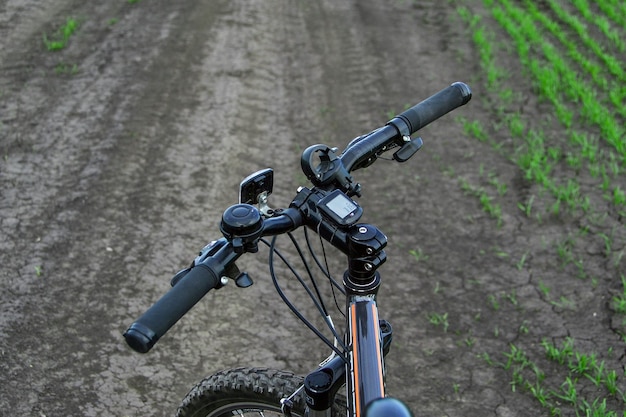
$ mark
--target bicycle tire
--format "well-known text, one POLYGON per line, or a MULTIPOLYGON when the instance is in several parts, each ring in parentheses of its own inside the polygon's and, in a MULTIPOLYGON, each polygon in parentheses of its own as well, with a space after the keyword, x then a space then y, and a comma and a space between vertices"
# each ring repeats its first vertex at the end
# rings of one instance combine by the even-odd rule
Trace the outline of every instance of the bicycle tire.
MULTIPOLYGON (((182 402, 177 411, 176 417, 231 417, 236 415, 245 416, 283 416, 280 407, 280 400, 293 394, 303 383, 304 378, 290 372, 264 368, 242 368, 221 371, 204 379, 190 390, 182 402)), ((305 401, 303 391, 293 398, 293 405, 292 412, 293 416, 304 416, 305 401)), ((332 415, 337 416, 345 415, 346 406, 345 397, 337 394, 332 415)))

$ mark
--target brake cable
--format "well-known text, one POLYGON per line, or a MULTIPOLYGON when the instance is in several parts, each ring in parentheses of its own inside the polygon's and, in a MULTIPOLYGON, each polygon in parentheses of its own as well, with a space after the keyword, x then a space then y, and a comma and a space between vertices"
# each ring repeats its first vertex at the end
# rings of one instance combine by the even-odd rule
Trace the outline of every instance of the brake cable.
POLYGON ((299 274, 290 263, 275 246, 277 238, 275 235, 269 243, 266 239, 260 239, 260 241, 269 247, 269 268, 272 281, 279 295, 283 301, 302 323, 306 325, 315 335, 335 352, 343 361, 347 363, 347 359, 344 353, 347 349, 341 338, 332 324, 332 322, 319 305, 310 289, 299 274), (274 268, 274 253, 278 256, 288 268, 305 289, 322 315, 328 327, 332 333, 336 341, 341 347, 343 351, 339 349, 309 321, 306 319, 287 297, 279 285, 276 272, 274 268))
POLYGON ((328 279, 331 285, 330 286, 334 302, 338 312, 345 318, 345 314, 339 304, 335 290, 338 289, 345 296, 345 289, 334 279, 330 273, 330 269, 328 263, 323 238, 318 234, 320 245, 322 249, 322 254, 324 261, 326 267, 322 266, 314 250, 309 238, 308 232, 306 228, 304 228, 304 234, 308 249, 312 257, 321 271, 328 279))

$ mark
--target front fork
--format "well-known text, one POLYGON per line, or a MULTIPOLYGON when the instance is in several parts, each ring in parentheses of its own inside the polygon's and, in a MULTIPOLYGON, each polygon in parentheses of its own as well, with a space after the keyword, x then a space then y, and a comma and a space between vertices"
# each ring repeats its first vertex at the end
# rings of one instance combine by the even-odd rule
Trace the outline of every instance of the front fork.
MULTIPOLYGON (((335 401, 336 394, 339 390, 346 382, 346 365, 342 357, 335 355, 322 363, 318 369, 310 373, 305 379, 304 384, 305 395, 309 417, 330 417, 332 414, 332 408, 335 401)), ((385 320, 379 320, 379 326, 381 334, 383 356, 386 356, 390 348, 392 337, 392 328, 389 322, 385 320)), ((300 391, 299 389, 294 395, 281 401, 283 414, 287 417, 291 417, 291 409, 293 405, 292 397, 300 391)))

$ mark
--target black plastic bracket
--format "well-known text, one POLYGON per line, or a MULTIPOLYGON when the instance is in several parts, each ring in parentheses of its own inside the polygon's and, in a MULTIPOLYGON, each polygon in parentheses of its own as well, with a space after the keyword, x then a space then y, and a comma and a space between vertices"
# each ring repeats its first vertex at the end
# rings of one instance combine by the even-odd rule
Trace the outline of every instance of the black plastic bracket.
POLYGON ((409 159, 423 146, 423 142, 420 136, 414 139, 406 138, 410 139, 397 151, 393 155, 394 160, 401 163, 405 162, 409 159))
POLYGON ((304 383, 306 403, 312 410, 326 410, 332 407, 336 393, 345 382, 346 365, 342 357, 335 356, 320 367, 306 376, 304 383))
POLYGON ((353 178, 344 166, 340 158, 336 153, 338 149, 329 147, 325 145, 318 144, 309 147, 302 153, 301 160, 301 166, 304 173, 307 177, 315 186, 322 187, 333 185, 339 188, 349 196, 356 195, 360 197, 361 188, 359 183, 353 183, 353 178), (316 154, 319 159, 319 164, 315 165, 314 158, 316 154))

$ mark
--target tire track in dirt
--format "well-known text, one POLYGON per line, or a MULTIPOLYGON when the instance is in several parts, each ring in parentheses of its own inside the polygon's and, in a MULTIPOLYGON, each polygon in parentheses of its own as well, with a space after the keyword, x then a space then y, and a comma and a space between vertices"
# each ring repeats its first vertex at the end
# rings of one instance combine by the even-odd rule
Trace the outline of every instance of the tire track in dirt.
MULTIPOLYGON (((107 247, 119 248, 111 237, 123 232, 123 222, 116 223, 105 203, 119 199, 116 190, 108 192, 99 185, 103 166, 123 154, 123 140, 128 137, 128 112, 134 103, 133 95, 142 92, 141 83, 134 79, 160 54, 147 54, 154 39, 168 37, 167 28, 179 13, 162 8, 152 11, 155 19, 152 29, 143 25, 141 33, 134 33, 134 29, 142 19, 140 12, 130 12, 96 51, 86 56, 84 66, 100 70, 79 76, 66 83, 49 76, 28 82, 41 86, 20 96, 22 106, 20 118, 38 120, 31 132, 18 132, 34 145, 23 150, 10 148, 3 172, 3 201, 11 201, 11 206, 2 206, 3 230, 14 241, 8 243, 10 251, 18 255, 5 263, 3 280, 12 290, 3 294, 3 320, 7 324, 20 320, 21 326, 12 330, 10 337, 2 339, 4 357, 2 369, 11 379, 20 374, 19 383, 5 389, 6 407, 16 413, 50 412, 68 415, 91 415, 89 403, 95 401, 95 391, 107 378, 93 379, 97 373, 109 368, 107 355, 103 354, 97 337, 107 325, 101 321, 116 294, 116 279, 124 273, 117 268, 111 283, 106 281, 110 258, 105 257, 107 247), (138 49, 124 50, 118 46, 125 35, 132 35, 138 49), (69 356, 51 362, 52 346, 63 346, 69 356), (36 277, 32 265, 43 265, 43 276, 36 277), (11 393, 28 392, 28 402, 11 393), (67 398, 67 392, 75 391, 79 386, 80 394, 67 398), (50 90, 44 84, 51 79, 56 85, 50 90), (107 58, 111 50, 116 51, 111 62, 107 58), (20 330, 25 327, 30 329, 27 334, 20 330), (29 254, 27 261, 20 254, 29 254)), ((132 228, 145 234, 149 228, 136 223, 132 228)), ((123 182, 114 186, 127 192, 123 182)), ((119 334, 115 333, 115 344, 120 345, 119 334)))
MULTIPOLYGON (((22 29, 19 24, 11 28, 10 46, 34 45, 25 54, 15 50, 4 51, 2 63, 12 63, 17 70, 3 66, 0 75, 3 85, 11 86, 2 95, 3 121, 2 138, 3 162, 0 170, 2 185, 2 202, 0 208, 3 232, 5 236, 1 244, 6 251, 10 250, 17 255, 7 259, 7 280, 10 290, 1 301, 8 311, 17 311, 24 295, 30 292, 38 279, 33 272, 35 266, 42 264, 40 251, 48 243, 42 233, 52 222, 56 210, 81 197, 76 180, 82 176, 81 170, 89 164, 89 154, 85 154, 85 146, 80 143, 89 133, 89 126, 83 123, 92 123, 80 102, 61 103, 62 97, 72 96, 81 97, 83 105, 106 98, 106 89, 96 95, 88 87, 90 80, 78 79, 69 85, 53 78, 52 84, 49 77, 40 77, 47 69, 46 60, 33 58, 39 50, 44 17, 56 10, 52 5, 50 9, 32 8, 26 3, 20 16, 16 21, 37 28, 33 30, 22 29), (66 189, 73 190, 69 193, 58 193, 66 189)), ((16 319, 11 312, 3 316, 3 321, 16 319)), ((97 153, 98 144, 94 143, 91 151, 97 153)), ((55 4, 59 10, 65 7, 65 3, 55 4)))
MULTIPOLYGON (((7 239, 2 242, 3 247, 21 255, 8 259, 7 271, 13 271, 7 278, 14 295, 27 295, 41 280, 33 274, 35 266, 43 265, 43 252, 66 234, 68 225, 73 224, 93 180, 97 177, 106 158, 106 152, 113 148, 128 101, 136 87, 130 83, 131 76, 138 68, 127 63, 133 61, 134 51, 123 52, 120 47, 125 32, 136 23, 139 13, 130 13, 127 20, 110 32, 110 36, 94 48, 78 54, 86 71, 69 80, 54 75, 54 67, 63 54, 42 55, 40 35, 44 25, 41 19, 54 11, 34 9, 35 19, 24 13, 26 24, 33 25, 38 29, 24 32, 35 39, 26 38, 15 41, 17 45, 34 45, 25 53, 14 50, 6 52, 4 58, 20 67, 37 69, 23 74, 2 70, 0 78, 11 87, 2 100, 8 119, 2 131, 3 162, 1 172, 3 202, 0 206, 3 230, 7 239), (111 50, 121 52, 109 60, 111 50)), ((18 297, 11 297, 2 303, 16 307, 22 300, 18 297)), ((70 7, 63 2, 57 9, 64 10, 70 7)), ((102 11, 105 19, 112 10, 102 11)), ((43 268, 53 267, 48 262, 43 268)), ((23 8, 32 11, 26 3, 23 8)))
MULTIPOLYGON (((122 345, 119 329, 165 290, 164 274, 170 276, 172 255, 189 259, 189 248, 180 246, 186 240, 198 240, 198 225, 209 226, 212 236, 224 204, 215 201, 236 201, 236 186, 245 167, 228 161, 242 159, 242 149, 256 130, 249 127, 250 120, 266 129, 264 116, 281 114, 281 89, 262 97, 245 96, 246 83, 254 83, 254 77, 246 78, 233 65, 254 66, 240 55, 246 42, 256 39, 256 34, 246 30, 245 20, 255 19, 245 4, 231 4, 232 10, 220 13, 232 19, 217 26, 216 37, 207 36, 210 26, 205 18, 218 14, 214 7, 174 12, 160 11, 166 26, 142 35, 144 46, 151 36, 160 37, 161 53, 149 48, 136 59, 128 57, 145 79, 121 86, 96 101, 81 92, 87 79, 71 82, 66 93, 55 92, 58 97, 80 97, 80 101, 58 109, 41 122, 41 129, 49 129, 56 121, 84 117, 85 126, 63 125, 74 136, 68 137, 61 133, 51 138, 49 149, 64 149, 79 153, 80 147, 68 146, 67 140, 86 140, 93 155, 86 167, 74 167, 73 161, 85 160, 85 156, 57 155, 50 161, 37 155, 40 172, 50 171, 48 164, 64 161, 46 181, 53 185, 59 177, 69 182, 54 186, 75 191, 55 200, 54 210, 41 220, 43 241, 35 248, 42 258, 46 283, 39 291, 26 290, 29 301, 19 309, 29 316, 29 335, 14 331, 6 342, 23 348, 5 359, 12 364, 6 374, 15 376, 19 369, 32 367, 5 397, 18 399, 17 391, 30 391, 29 402, 9 403, 6 408, 26 413, 35 412, 93 415, 124 413, 127 408, 140 409, 143 401, 149 401, 151 414, 167 413, 183 395, 167 395, 175 375, 193 368, 198 358, 190 355, 179 363, 174 352, 181 346, 191 349, 185 339, 147 357, 132 356, 122 345), (106 131, 110 122, 113 127, 101 149, 93 149, 93 143, 103 138, 90 136, 81 128, 88 126, 96 131, 106 131), (52 365, 46 361, 56 345, 64 345, 68 356, 52 365), (245 107, 260 97, 273 105, 254 120, 259 106, 245 107), (239 131, 241 123, 245 141, 233 141, 233 132, 239 131), (47 298, 54 301, 41 303, 42 291, 49 291, 47 298), (189 74, 209 68, 202 78, 189 74), (119 313, 118 304, 134 303, 119 313), (75 281, 61 283, 65 277, 81 277, 75 281), (208 63, 201 63, 202 50, 208 55, 208 63), (179 65, 158 73, 174 61, 179 65), (120 382, 127 387, 120 399, 120 382), (67 391, 75 391, 73 398, 64 398, 67 391), (110 265, 114 258, 122 261, 122 265, 110 265), (48 317, 38 325, 34 320, 42 316, 48 317), (119 378, 132 372, 125 383, 119 378), (89 123, 88 112, 92 111, 93 124, 89 123), (79 361, 81 371, 73 375, 79 361), (180 167, 180 172, 172 172, 171 167, 180 167), (187 95, 181 85, 189 88, 187 95)), ((269 64, 255 63, 260 82, 282 78, 269 64)), ((48 207, 57 190, 43 183, 40 207, 48 207)), ((97 77, 91 88, 94 94, 111 86, 109 79, 97 77)), ((257 358, 263 362, 276 351, 268 350, 257 358)), ((34 185, 29 182, 18 187, 25 190, 34 185)), ((31 242, 22 242, 24 249, 31 249, 31 242)), ((268 147, 266 161, 275 153, 268 147)), ((255 344, 255 334, 247 342, 255 344)), ((133 78, 118 77, 129 83, 133 78)), ((145 409, 136 415, 146 415, 145 409)), ((232 334, 226 344, 232 343, 232 334)))

